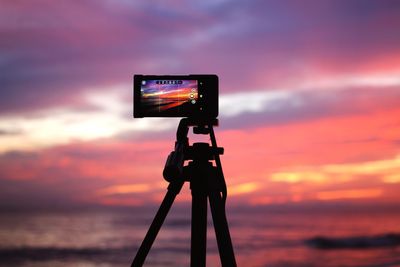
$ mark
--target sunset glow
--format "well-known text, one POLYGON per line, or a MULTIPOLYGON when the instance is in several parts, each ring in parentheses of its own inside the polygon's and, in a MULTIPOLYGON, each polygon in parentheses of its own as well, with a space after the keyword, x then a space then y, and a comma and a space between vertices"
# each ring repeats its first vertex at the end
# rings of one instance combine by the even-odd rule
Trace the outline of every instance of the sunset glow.
MULTIPOLYGON (((161 3, 156 10, 147 1, 95 2, 56 4, 46 0, 38 4, 2 0, 0 12, 0 27, 3 42, 0 46, 1 86, 0 113, 0 199, 3 206, 25 206, 52 203, 87 205, 139 205, 159 202, 169 184, 161 177, 165 159, 174 147, 177 118, 133 118, 132 79, 134 74, 175 74, 216 73, 220 80, 220 125, 216 130, 218 144, 226 149, 221 157, 232 204, 264 205, 282 203, 353 201, 372 201, 380 203, 400 203, 400 144, 400 16, 377 2, 356 8, 344 0, 337 4, 314 1, 312 9, 291 2, 279 3, 244 2, 231 5, 225 1, 174 4, 174 9, 161 3)), ((165 99, 188 96, 189 88, 163 93, 165 99)), ((191 142, 203 137, 190 135, 191 142)), ((148 92, 145 97, 154 97, 154 93, 148 92)))

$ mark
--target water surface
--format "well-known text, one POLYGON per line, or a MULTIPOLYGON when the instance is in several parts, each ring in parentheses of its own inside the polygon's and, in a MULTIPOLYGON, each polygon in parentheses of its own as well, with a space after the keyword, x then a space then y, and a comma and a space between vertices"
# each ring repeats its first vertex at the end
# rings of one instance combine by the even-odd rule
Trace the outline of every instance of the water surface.
MULTIPOLYGON (((400 247, 395 245, 382 247, 320 249, 307 245, 307 240, 319 236, 345 239, 360 236, 371 236, 392 233, 400 233, 400 214, 393 209, 365 208, 296 208, 242 208, 229 209, 228 217, 238 265, 251 267, 282 266, 400 266, 400 247)), ((0 217, 0 266, 70 266, 129 266, 158 207, 143 208, 75 211, 1 212, 0 217)), ((171 211, 147 259, 145 266, 188 266, 190 250, 190 207, 176 207, 171 211)), ((208 236, 207 266, 219 266, 218 252, 212 225, 210 221, 208 236)))

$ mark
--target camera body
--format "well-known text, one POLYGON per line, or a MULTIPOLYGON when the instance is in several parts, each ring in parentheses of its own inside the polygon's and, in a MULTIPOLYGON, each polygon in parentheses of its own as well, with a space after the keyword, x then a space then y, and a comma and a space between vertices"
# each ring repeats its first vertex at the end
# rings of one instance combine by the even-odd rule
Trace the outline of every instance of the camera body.
POLYGON ((134 75, 134 83, 133 87, 134 93, 134 118, 153 117, 181 117, 209 119, 218 117, 218 75, 201 75, 134 75))

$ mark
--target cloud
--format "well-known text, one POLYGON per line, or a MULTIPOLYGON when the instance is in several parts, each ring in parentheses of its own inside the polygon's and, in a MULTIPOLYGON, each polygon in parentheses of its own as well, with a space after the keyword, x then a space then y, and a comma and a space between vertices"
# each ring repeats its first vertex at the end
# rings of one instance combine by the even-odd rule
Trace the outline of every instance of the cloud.
POLYGON ((302 121, 315 120, 327 118, 342 117, 369 113, 378 110, 388 110, 396 108, 399 104, 399 85, 391 87, 378 87, 366 85, 362 87, 336 87, 330 89, 322 87, 315 89, 301 89, 269 91, 256 91, 248 93, 245 92, 236 94, 226 95, 226 98, 221 97, 221 126, 228 128, 250 128, 264 126, 268 125, 271 126, 282 124, 297 123, 302 121))
POLYGON ((158 192, 158 185, 162 182, 165 189, 167 183, 163 181, 162 174, 163 162, 173 145, 169 142, 156 141, 145 143, 137 143, 117 142, 113 139, 102 142, 83 142, 44 149, 34 152, 8 152, 0 156, 0 195, 1 207, 38 207, 98 204, 114 202, 119 198, 117 192, 122 192, 124 188, 129 191, 127 203, 138 203, 145 199, 149 204, 154 193, 158 192), (125 185, 139 184, 135 192, 140 194, 140 187, 150 185, 149 194, 142 192, 140 196, 134 194, 133 188, 125 185))
POLYGON ((317 76, 354 75, 365 72, 369 75, 379 74, 382 69, 395 74, 399 72, 399 57, 398 50, 400 39, 396 33, 400 22, 395 11, 396 2, 387 6, 364 0, 362 5, 346 1, 331 1, 324 3, 315 3, 307 9, 294 3, 270 1, 198 3, 191 1, 184 4, 147 3, 143 1, 133 3, 102 1, 82 1, 74 3, 67 1, 52 2, 44 0, 35 4, 7 2, 0 12, 0 27, 4 40, 0 46, 0 83, 2 87, 0 93, 0 112, 21 112, 81 103, 82 94, 94 87, 103 88, 130 81, 133 73, 178 74, 202 72, 213 72, 220 75, 224 93, 238 92, 252 88, 273 88, 277 86, 290 87, 306 78, 311 81, 317 76), (378 69, 370 66, 381 65, 378 69))
MULTIPOLYGON (((382 188, 380 199, 397 192, 388 193, 389 187, 396 188, 399 179, 395 171, 381 168, 367 174, 364 164, 391 162, 398 153, 400 46, 398 1, 315 1, 309 5, 286 1, 135 1, 85 0, 77 2, 40 0, 34 3, 23 1, 1 1, 0 28, 2 35, 0 50, 0 186, 5 206, 13 203, 28 204, 36 198, 36 203, 67 202, 126 203, 140 204, 142 200, 128 193, 140 189, 129 185, 149 185, 157 183, 167 154, 172 150, 177 119, 132 119, 132 77, 134 73, 161 74, 216 73, 220 76, 221 127, 217 129, 219 142, 225 147, 224 164, 234 198, 255 203, 265 203, 306 200, 317 196, 317 192, 334 192, 338 195, 357 195, 358 190, 382 188), (325 176, 338 176, 349 171, 342 184, 328 184, 325 176), (100 197, 96 192, 107 189, 127 193, 100 197), (375 185, 361 178, 373 175, 375 185), (275 173, 276 180, 263 183, 275 173), (308 187, 294 188, 303 181, 308 187), (284 181, 285 177, 292 177, 289 183, 284 181), (320 169, 329 166, 335 170, 320 169)), ((147 202, 156 199, 159 193, 151 188, 147 202)))
POLYGON ((370 198, 376 198, 382 195, 384 191, 380 188, 372 188, 370 189, 356 189, 350 190, 330 191, 318 192, 317 195, 317 199, 326 201, 327 200, 348 199, 370 198))
MULTIPOLYGON (((220 98, 220 116, 223 129, 253 128, 267 125, 271 126, 332 117, 367 113, 376 110, 390 110, 400 105, 400 81, 393 77, 380 76, 382 77, 348 77, 341 80, 317 80, 315 84, 319 89, 309 88, 310 83, 306 81, 290 89, 286 88, 248 91, 238 93, 222 94, 220 98)), ((73 104, 68 107, 53 108, 30 114, 30 116, 20 115, 6 115, 0 116, 0 128, 5 133, 13 133, 0 135, 0 153, 15 150, 32 150, 79 141, 99 140, 106 138, 118 138, 134 140, 140 140, 152 138, 162 138, 167 132, 169 137, 178 124, 177 119, 154 118, 148 119, 132 119, 132 93, 127 84, 102 89, 93 89, 83 94, 80 107, 75 108, 73 104), (19 141, 24 138, 24 142, 19 141)))
POLYGON ((373 176, 375 177, 380 176, 382 181, 386 183, 395 183, 399 181, 397 173, 400 171, 400 157, 399 155, 393 158, 373 161, 368 161, 353 163, 332 164, 312 166, 302 166, 297 170, 282 172, 272 173, 269 179, 275 182, 298 183, 308 183, 321 184, 336 183, 348 182, 358 176, 373 176))
MULTIPOLYGON (((241 203, 276 203, 316 199, 317 192, 338 191, 377 187, 384 189, 381 198, 388 197, 388 186, 397 185, 398 162, 396 146, 390 145, 390 140, 398 137, 389 125, 396 122, 397 118, 393 112, 384 112, 373 115, 368 114, 352 118, 346 117, 338 119, 328 118, 291 124, 248 129, 224 130, 217 129, 218 144, 225 147, 225 153, 222 158, 225 176, 227 180, 231 201, 241 203), (336 127, 342 131, 333 131, 336 127)), ((57 187, 57 201, 64 203, 101 203, 109 205, 152 203, 159 200, 160 189, 167 184, 162 178, 162 170, 166 157, 173 147, 173 135, 169 138, 142 141, 109 139, 77 142, 65 145, 45 148, 31 152, 7 152, 0 156, 0 168, 2 187, 8 199, 5 203, 17 205, 24 197, 16 190, 10 190, 15 186, 32 197, 57 187)), ((36 203, 49 201, 53 195, 36 199, 36 203)))
POLYGON ((20 133, 16 130, 9 130, 11 129, 4 130, 0 129, 0 136, 3 135, 14 135, 20 133))
POLYGON ((157 119, 145 120, 133 120, 132 109, 132 104, 124 102, 123 98, 124 94, 119 93, 123 90, 115 89, 108 89, 110 90, 85 94, 85 101, 91 109, 83 110, 67 108, 57 108, 46 110, 28 117, 19 115, 0 117, 0 128, 7 132, 15 133, 0 136, 0 153, 15 150, 32 150, 79 141, 87 141, 113 137, 123 132, 129 131, 136 135, 145 134, 146 131, 164 131, 174 127, 170 120, 157 119), (22 138, 25 142, 20 142, 22 138))
POLYGON ((230 196, 235 195, 247 194, 256 191, 259 186, 258 183, 254 182, 247 182, 249 183, 238 184, 230 186, 228 192, 230 196))
POLYGON ((164 184, 162 183, 161 183, 155 186, 154 184, 147 184, 143 183, 141 184, 133 184, 115 185, 101 189, 97 191, 97 194, 101 196, 105 196, 114 195, 125 194, 144 193, 154 191, 157 187, 164 188, 165 188, 164 184))

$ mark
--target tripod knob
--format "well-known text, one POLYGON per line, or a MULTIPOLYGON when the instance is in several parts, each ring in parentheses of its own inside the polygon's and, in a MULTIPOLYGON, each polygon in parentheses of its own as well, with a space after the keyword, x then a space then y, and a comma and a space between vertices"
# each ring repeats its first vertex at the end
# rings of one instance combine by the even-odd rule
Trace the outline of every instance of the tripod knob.
POLYGON ((224 154, 224 148, 222 147, 218 147, 215 149, 213 150, 217 150, 215 152, 215 154, 222 155, 224 154))

